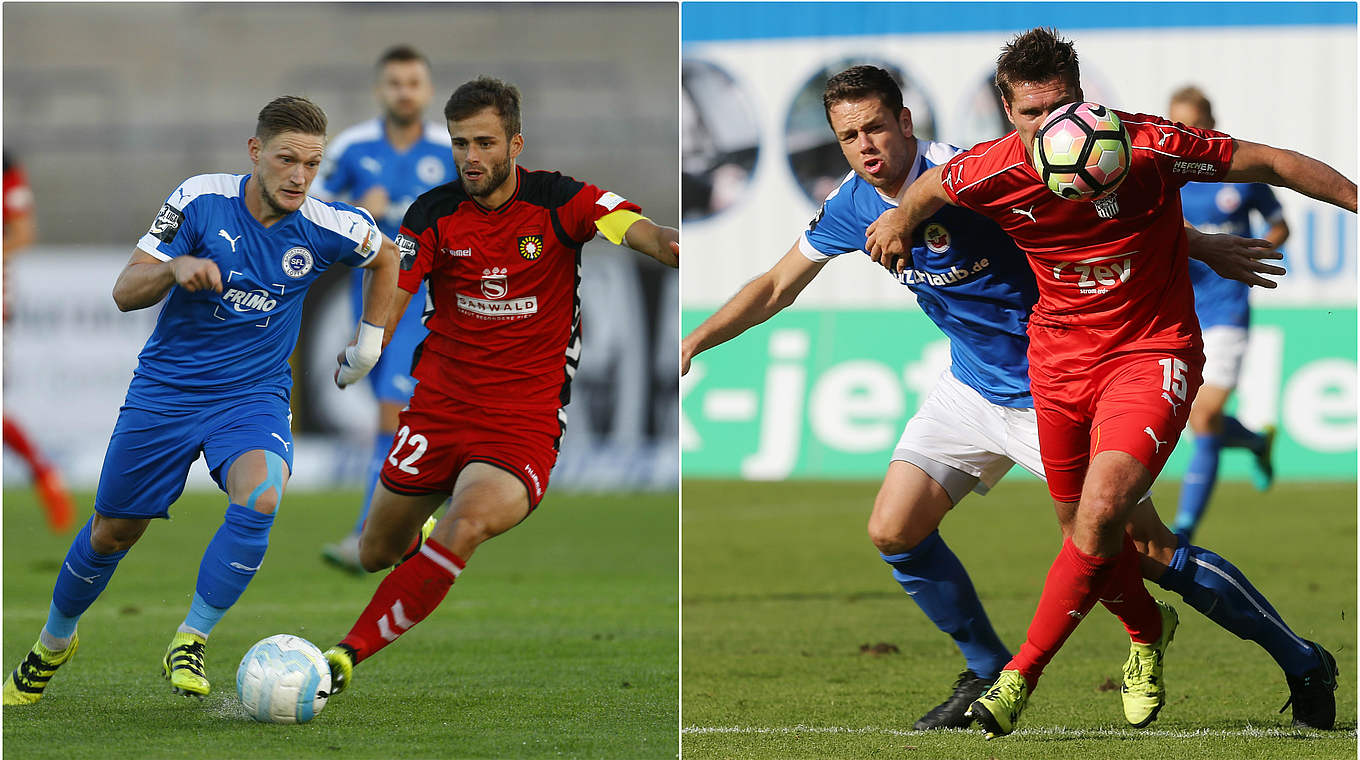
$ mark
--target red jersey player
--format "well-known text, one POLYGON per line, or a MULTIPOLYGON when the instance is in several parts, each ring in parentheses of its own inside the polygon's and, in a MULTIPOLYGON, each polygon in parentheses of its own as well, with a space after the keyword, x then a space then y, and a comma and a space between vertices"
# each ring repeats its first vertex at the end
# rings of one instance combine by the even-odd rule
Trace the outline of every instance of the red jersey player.
POLYGON ((428 337, 417 350, 412 375, 419 381, 408 408, 401 413, 397 435, 381 474, 360 542, 360 561, 370 573, 396 563, 436 507, 451 495, 451 504, 419 550, 384 579, 349 634, 327 653, 336 693, 347 687, 353 668, 434 611, 479 544, 521 522, 541 501, 565 426, 565 408, 581 349, 579 289, 581 248, 596 232, 674 267, 678 264, 678 232, 639 215, 640 208, 616 194, 554 172, 530 171, 515 165, 523 146, 518 90, 495 79, 481 78, 458 87, 444 108, 460 179, 422 194, 407 211, 398 240, 403 264, 394 314, 401 314, 422 280, 429 280, 428 337))
MULTIPOLYGON (((3 444, 22 457, 29 467, 39 498, 45 510, 49 526, 54 532, 61 533, 70 528, 74 520, 74 505, 56 468, 44 457, 34 441, 22 427, 8 416, 3 416, 3 444)), ((11 257, 32 243, 36 237, 32 192, 22 165, 5 152, 3 156, 3 225, 3 257, 6 268, 11 257)), ((4 321, 8 321, 10 305, 9 293, 6 285, 2 305, 4 321)))
MULTIPOLYGON (((1075 49, 1050 29, 1034 29, 1011 40, 998 60, 996 82, 1015 132, 968 150, 914 182, 899 208, 886 212, 868 229, 871 254, 884 265, 899 269, 910 250, 910 231, 945 202, 973 209, 1000 223, 1027 255, 1040 287, 1030 326, 1030 375, 1049 490, 1061 515, 1072 515, 1072 528, 1050 570, 1026 641, 990 690, 970 710, 992 737, 1011 733, 1044 666, 1098 599, 1122 618, 1134 643, 1126 672, 1125 715, 1136 727, 1150 724, 1165 701, 1161 658, 1177 624, 1174 609, 1153 600, 1139 578, 1137 553, 1123 529, 1129 513, 1163 467, 1185 422, 1200 379, 1203 355, 1188 274, 1179 188, 1188 181, 1263 182, 1286 187, 1355 212, 1357 186, 1326 165, 1296 153, 1235 139, 1223 133, 1189 128, 1154 116, 1121 113, 1133 146, 1129 175, 1113 195, 1096 202, 1068 202, 1049 191, 1030 165, 1029 151, 1035 134, 1053 108, 1083 100, 1075 49)), ((1303 695, 1336 689, 1334 659, 1319 647, 1317 668, 1300 680, 1303 695)))

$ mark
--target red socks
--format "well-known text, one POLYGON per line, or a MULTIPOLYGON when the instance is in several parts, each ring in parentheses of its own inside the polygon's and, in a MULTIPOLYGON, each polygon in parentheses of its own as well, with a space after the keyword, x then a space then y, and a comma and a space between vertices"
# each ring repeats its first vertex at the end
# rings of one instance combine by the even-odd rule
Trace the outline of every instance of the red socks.
POLYGON ((432 541, 426 541, 415 556, 398 566, 382 581, 352 629, 340 643, 355 649, 354 662, 359 663, 383 648, 430 614, 438 606, 465 565, 463 560, 444 547, 432 541))
POLYGON ((1161 636, 1161 617, 1155 602, 1143 586, 1139 565, 1139 556, 1131 540, 1125 535, 1122 552, 1114 558, 1100 558, 1085 554, 1067 538, 1049 571, 1036 613, 1027 632, 1027 638, 1017 654, 1005 668, 1019 670, 1032 690, 1044 668, 1083 618, 1099 600, 1122 620, 1131 637, 1146 644, 1155 641, 1161 636))

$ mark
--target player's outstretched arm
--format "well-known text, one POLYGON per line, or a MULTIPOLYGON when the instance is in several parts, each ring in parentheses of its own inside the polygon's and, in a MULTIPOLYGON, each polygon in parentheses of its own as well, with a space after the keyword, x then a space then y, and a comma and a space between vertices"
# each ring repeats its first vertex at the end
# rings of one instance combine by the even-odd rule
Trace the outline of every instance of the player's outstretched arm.
POLYGON ((1357 209, 1357 185, 1323 162, 1293 151, 1241 140, 1235 140, 1233 158, 1224 180, 1232 182, 1260 182, 1289 188, 1312 198, 1323 201, 1355 213, 1357 209))
POLYGON ((626 245, 634 250, 647 255, 670 267, 678 267, 679 259, 679 233, 677 229, 658 225, 644 217, 640 217, 626 229, 623 241, 626 245))
POLYGON ((220 271, 215 263, 209 259, 191 256, 180 256, 168 261, 162 261, 137 248, 133 253, 128 263, 118 276, 113 289, 113 297, 119 309, 124 312, 145 308, 159 303, 175 284, 190 292, 208 289, 221 293, 223 288, 220 271))
POLYGON ((813 261, 804 256, 796 244, 769 270, 748 283, 729 301, 685 337, 681 343, 681 375, 688 373, 691 359, 703 351, 735 338, 746 330, 765 321, 792 303, 826 263, 813 261))
POLYGON ((867 250, 872 260, 899 275, 910 263, 912 232, 929 217, 950 201, 942 186, 942 167, 938 166, 925 172, 908 187, 897 208, 886 211, 866 229, 867 250))
POLYGON ((1222 278, 1237 280, 1252 286, 1275 288, 1279 284, 1263 275, 1282 276, 1287 272, 1283 267, 1264 262, 1271 260, 1282 260, 1283 256, 1270 240, 1244 238, 1229 234, 1210 234, 1200 232, 1191 226, 1186 225, 1190 256, 1203 262, 1222 278))
POLYGON ((399 270, 397 245, 384 235, 378 251, 364 266, 363 291, 363 311, 356 337, 337 358, 338 365, 334 378, 338 387, 344 388, 365 376, 377 362, 386 343, 390 339, 389 322, 397 288, 399 270))

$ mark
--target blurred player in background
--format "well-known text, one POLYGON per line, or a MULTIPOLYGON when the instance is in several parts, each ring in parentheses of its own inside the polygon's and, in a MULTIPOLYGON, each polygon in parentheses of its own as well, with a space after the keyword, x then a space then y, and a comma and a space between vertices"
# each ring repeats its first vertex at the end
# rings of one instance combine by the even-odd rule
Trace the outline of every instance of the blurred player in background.
MULTIPOLYGON (((44 457, 34 441, 10 416, 3 415, 3 445, 19 455, 28 466, 51 531, 59 533, 68 530, 74 521, 74 507, 70 496, 56 468, 44 457)), ((34 197, 22 165, 6 151, 3 156, 3 250, 3 267, 7 270, 12 258, 36 240, 36 220, 34 210, 34 197)), ((8 289, 8 278, 4 278, 2 301, 3 319, 7 323, 10 313, 10 299, 8 289)), ((5 362, 7 371, 10 363, 5 362)))
MULTIPOLYGON (((1178 190, 1188 181, 1271 182, 1355 212, 1357 186, 1327 165, 1299 154, 1175 124, 1159 117, 1116 112, 1128 131, 1132 150, 1128 174, 1114 195, 1090 203, 1069 201, 1048 190, 1028 160, 1035 134, 1054 108, 1083 100, 1076 51, 1052 29, 1033 29, 1010 40, 998 59, 996 81, 1015 132, 977 146, 926 172, 908 189, 899 208, 887 211, 867 232, 872 257, 895 271, 910 264, 913 230, 947 204, 976 210, 999 224, 1026 254, 1040 290, 1028 327, 1030 374, 1046 480, 1057 511, 1072 526, 1048 575, 1025 642, 993 686, 969 709, 991 738, 1011 733, 1047 663, 1096 602, 1116 604, 1137 649, 1129 662, 1147 691, 1125 699, 1126 718, 1135 725, 1148 725, 1165 702, 1162 661, 1178 621, 1172 607, 1155 601, 1141 584, 1139 553, 1124 527, 1171 453, 1201 380, 1203 354, 1186 262, 1187 241, 1178 190), (1084 264, 1114 259, 1126 274, 1097 284, 1086 277, 1084 264)), ((1285 666, 1296 723, 1330 728, 1334 721, 1335 659, 1315 643, 1294 653, 1285 666)))
MULTIPOLYGON (((1195 309, 1203 335, 1205 359, 1204 381, 1192 405, 1188 423, 1193 433, 1193 453, 1183 480, 1174 531, 1189 540, 1201 520, 1217 480, 1220 451, 1225 448, 1245 448, 1253 454, 1255 483, 1261 491, 1269 487, 1274 475, 1271 457, 1275 429, 1269 426, 1259 433, 1247 429, 1235 416, 1225 414, 1224 407, 1237 384, 1248 339, 1250 309, 1247 285, 1220 277, 1202 263, 1191 260, 1190 274, 1195 294, 1195 309)), ((1184 218, 1202 232, 1249 236, 1252 211, 1260 215, 1267 228, 1263 236, 1274 248, 1282 245, 1291 233, 1269 184, 1260 183, 1190 182, 1180 189, 1184 218)), ((1197 87, 1185 87, 1171 95, 1168 119, 1208 131, 1215 126, 1210 100, 1197 87)))
POLYGON ((414 369, 418 383, 409 407, 401 413, 395 443, 385 463, 360 544, 360 561, 370 573, 397 563, 439 503, 452 496, 450 505, 420 549, 384 578, 350 632, 325 654, 331 666, 333 694, 347 688, 354 668, 429 615, 440 604, 478 545, 522 522, 542 500, 565 427, 565 411, 581 348, 579 288, 581 247, 598 233, 674 267, 678 262, 678 232, 639 215, 640 207, 615 194, 555 172, 525 170, 515 162, 523 147, 519 90, 496 79, 482 78, 461 85, 444 107, 460 179, 424 193, 407 211, 398 240, 403 268, 395 308, 401 309, 427 278, 434 308, 414 369))
MULTIPOLYGON (((1042 479, 1037 423, 1029 388, 1026 325, 1037 295, 1034 280, 1016 246, 996 224, 968 210, 946 207, 928 219, 912 245, 912 265, 898 280, 913 292, 922 311, 950 338, 951 366, 905 426, 872 509, 867 531, 893 576, 929 619, 955 642, 966 662, 950 696, 915 722, 914 730, 967 727, 973 720, 965 713, 1012 657, 993 628, 965 568, 938 530, 946 514, 971 491, 984 495, 1017 463, 1042 479)), ((789 306, 828 263, 845 254, 863 254, 865 230, 922 173, 961 152, 957 147, 913 137, 910 113, 890 72, 863 64, 837 74, 827 82, 823 97, 827 120, 853 170, 825 200, 820 211, 788 252, 681 342, 681 369, 686 372, 694 355, 734 338, 789 306)), ((1176 593, 1234 635, 1258 643, 1279 661, 1277 652, 1309 646, 1294 636, 1262 595, 1231 562, 1203 547, 1182 547, 1158 517, 1149 498, 1135 507, 1128 526, 1144 559, 1143 576, 1176 593)), ((1195 252, 1225 265, 1214 246, 1239 242, 1225 235, 1195 236, 1195 252)), ((1140 674, 1125 672, 1127 690, 1137 693, 1140 674)), ((1234 273, 1269 287, 1275 284, 1243 271, 1234 273)))
POLYGON ((204 665, 206 638, 259 570, 293 462, 289 399, 292 382, 288 359, 297 341, 304 298, 310 284, 334 263, 364 267, 370 275, 357 339, 345 351, 335 377, 341 387, 358 381, 377 361, 397 279, 396 245, 383 237, 367 212, 342 203, 324 203, 307 196, 325 148, 326 118, 320 108, 303 98, 281 97, 263 107, 247 149, 254 170, 251 175, 207 174, 189 178, 170 194, 114 285, 113 298, 122 312, 165 304, 143 350, 110 441, 96 495, 94 515, 77 535, 59 570, 47 621, 30 653, 3 683, 5 706, 38 702, 54 672, 77 652, 77 622, 106 586, 118 563, 155 518, 164 518, 184 488, 189 468, 203 453, 212 476, 229 498, 224 521, 204 551, 190 609, 167 649, 161 666, 175 693, 201 697, 210 691, 204 665))
MULTIPOLYGON (((315 196, 324 199, 342 198, 372 213, 384 235, 395 239, 406 210, 419 195, 456 177, 446 126, 423 120, 425 110, 433 97, 429 60, 410 46, 398 45, 386 50, 377 61, 375 93, 383 115, 343 130, 332 143, 317 180, 315 196)), ((374 486, 397 429, 398 414, 410 399, 416 380, 410 375, 413 352, 427 332, 420 318, 427 302, 424 284, 416 293, 369 378, 378 406, 378 425, 364 489, 364 502, 351 532, 338 542, 323 547, 323 557, 340 567, 359 573, 364 572, 358 557, 359 536, 368 513, 374 486)), ((352 283, 352 302, 357 316, 362 307, 362 274, 356 270, 352 283)))

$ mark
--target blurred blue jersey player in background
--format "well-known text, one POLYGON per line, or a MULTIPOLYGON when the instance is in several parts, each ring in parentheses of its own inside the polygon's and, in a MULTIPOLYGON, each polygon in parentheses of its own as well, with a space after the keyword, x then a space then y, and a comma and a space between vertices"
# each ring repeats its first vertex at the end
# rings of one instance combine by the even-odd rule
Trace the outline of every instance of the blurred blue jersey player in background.
MULTIPOLYGON (((457 179, 447 126, 423 120, 424 112, 433 97, 429 61, 410 46, 400 45, 387 49, 377 61, 375 93, 383 115, 343 130, 332 143, 317 182, 316 197, 344 199, 371 212, 385 236, 395 240, 405 211, 415 199, 429 189, 457 179)), ((364 572, 358 558, 358 539, 369 508, 378 474, 392 444, 398 416, 411 397, 416 382, 410 375, 413 352, 427 333, 421 319, 427 300, 424 284, 413 297, 383 355, 368 377, 379 406, 378 424, 364 489, 363 503, 351 532, 338 542, 323 547, 323 557, 338 566, 360 574, 364 572)), ((351 292, 356 314, 360 307, 361 279, 356 272, 351 292)))
MULTIPOLYGON (((999 226, 975 213, 946 205, 915 232, 911 263, 898 279, 912 291, 922 309, 950 340, 951 366, 906 424, 869 517, 868 533, 893 576, 936 627, 952 638, 966 661, 950 696, 913 723, 916 730, 965 727, 973 720, 965 712, 1011 658, 992 626, 965 568, 938 530, 945 515, 971 490, 984 494, 1016 463, 1043 478, 1036 419, 1029 390, 1026 327, 1038 290, 1023 255, 999 226)), ((827 198, 818 214, 786 254, 681 341, 681 370, 687 372, 693 357, 771 318, 793 302, 828 262, 844 254, 864 254, 865 231, 921 173, 961 152, 956 147, 915 138, 899 86, 888 72, 872 66, 855 66, 828 79, 823 98, 827 119, 853 172, 827 198)), ((1295 706, 1295 719, 1330 728, 1334 715, 1334 679, 1302 679, 1302 673, 1326 671, 1328 655, 1294 634, 1234 565, 1212 551, 1178 540, 1160 520, 1149 499, 1136 506, 1128 528, 1143 556, 1142 573, 1239 637, 1259 643, 1284 668, 1295 706)), ((1274 284, 1237 266, 1260 250, 1228 236, 1191 236, 1191 255, 1211 256, 1218 267, 1259 284, 1274 284)), ((1150 687, 1146 672, 1126 667, 1124 688, 1133 696, 1150 687)), ((1270 267, 1254 271, 1284 272, 1270 267)))
MULTIPOLYGON (((1203 335, 1205 356, 1204 381, 1192 406, 1188 423, 1194 435, 1193 454, 1183 481, 1174 531, 1190 540, 1203 515, 1217 480, 1220 451, 1225 448, 1245 448, 1254 455, 1254 481, 1261 491, 1269 487, 1274 476, 1271 458, 1274 430, 1271 426, 1258 433, 1248 429, 1233 416, 1225 414, 1225 405, 1237 385, 1247 344, 1250 313, 1247 285, 1220 277, 1199 261, 1190 261, 1190 271, 1195 293, 1195 307, 1203 335)), ((1279 203, 1267 184, 1187 183, 1180 192, 1185 219, 1202 232, 1250 236, 1252 211, 1259 215, 1267 228, 1263 238, 1278 248, 1290 235, 1279 203)), ((1190 126, 1211 129, 1215 122, 1210 101, 1197 87, 1184 87, 1172 95, 1167 117, 1190 126)))
POLYGON ((108 446, 92 517, 76 537, 59 570, 48 617, 36 645, 3 684, 5 706, 38 702, 55 670, 77 652, 77 620, 102 592, 119 562, 155 518, 164 518, 184 488, 190 466, 202 454, 214 479, 229 498, 224 521, 203 553, 191 606, 163 658, 162 669, 177 694, 204 696, 210 691, 203 658, 207 638, 262 565, 270 530, 293 465, 289 402, 292 381, 288 361, 297 341, 304 296, 317 277, 336 262, 366 268, 369 282, 357 338, 341 355, 335 379, 340 388, 360 380, 378 359, 398 274, 395 244, 384 238, 367 212, 342 203, 324 203, 306 195, 322 160, 327 122, 322 110, 306 99, 282 96, 262 108, 247 150, 253 167, 250 175, 206 174, 189 178, 170 194, 114 285, 113 298, 123 312, 164 303, 153 332, 144 347, 108 446))

